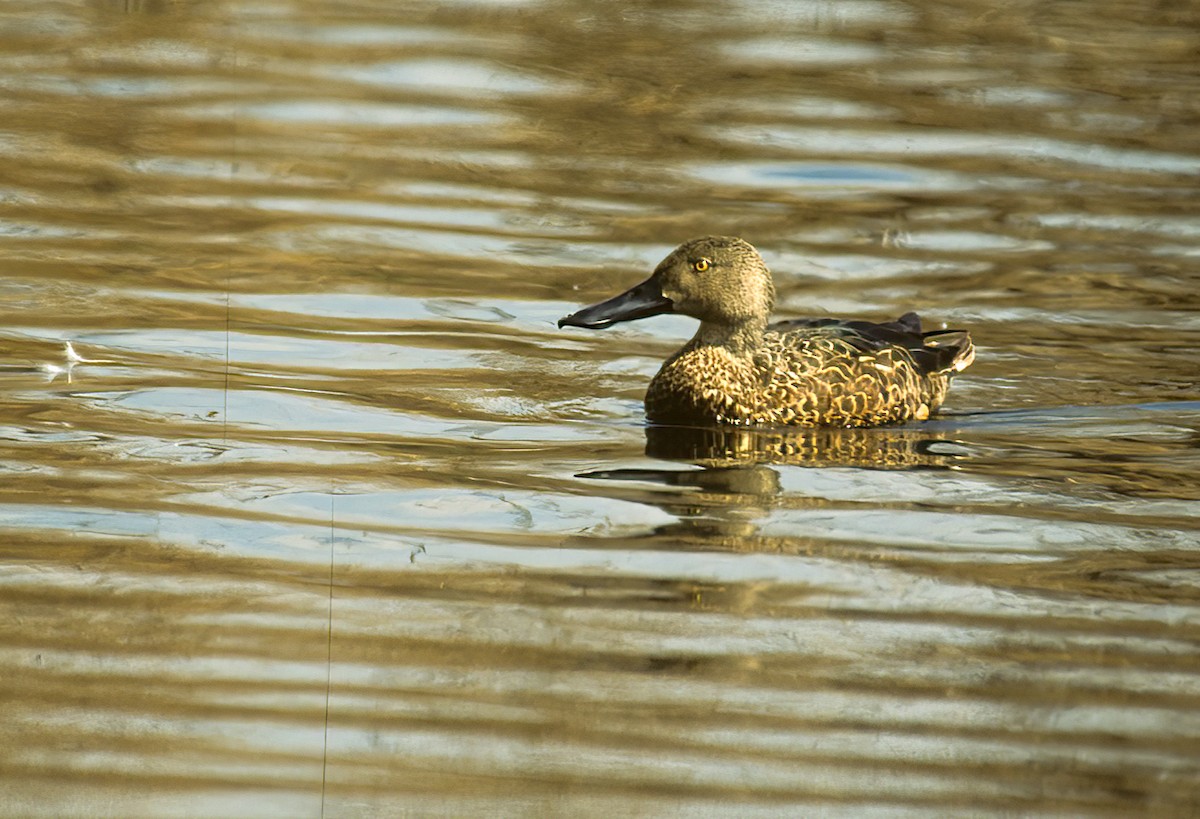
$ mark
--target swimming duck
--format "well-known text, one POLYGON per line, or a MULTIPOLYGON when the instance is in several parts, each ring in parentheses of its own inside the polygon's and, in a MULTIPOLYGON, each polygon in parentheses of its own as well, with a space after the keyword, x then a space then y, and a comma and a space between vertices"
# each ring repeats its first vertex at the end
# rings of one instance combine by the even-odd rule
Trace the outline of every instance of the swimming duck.
POLYGON ((825 318, 793 320, 767 324, 776 299, 772 276, 756 248, 737 237, 708 236, 683 243, 658 264, 650 278, 623 293, 562 318, 557 325, 596 329, 665 313, 680 313, 700 320, 696 335, 665 362, 650 383, 645 399, 645 413, 652 423, 690 425, 718 424, 868 427, 925 419, 943 403, 952 376, 972 364, 975 349, 967 332, 959 330, 924 332, 915 312, 885 323, 825 318))

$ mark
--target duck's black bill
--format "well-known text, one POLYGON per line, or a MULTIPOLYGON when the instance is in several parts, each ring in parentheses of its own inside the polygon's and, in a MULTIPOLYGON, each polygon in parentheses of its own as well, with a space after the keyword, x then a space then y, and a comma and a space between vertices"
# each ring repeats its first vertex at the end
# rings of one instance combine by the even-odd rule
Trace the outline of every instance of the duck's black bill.
POLYGON ((558 321, 558 327, 573 326, 591 329, 602 329, 619 322, 634 320, 670 312, 674 309, 672 301, 664 296, 657 281, 652 277, 621 294, 564 317, 558 321))

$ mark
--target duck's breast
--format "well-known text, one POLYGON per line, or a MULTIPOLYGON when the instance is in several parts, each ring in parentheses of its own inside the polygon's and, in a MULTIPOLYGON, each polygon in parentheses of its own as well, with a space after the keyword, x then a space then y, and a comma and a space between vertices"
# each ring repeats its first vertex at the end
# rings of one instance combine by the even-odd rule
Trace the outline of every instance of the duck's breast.
POLYGON ((755 394, 760 384, 753 362, 749 358, 736 356, 722 347, 689 345, 666 361, 650 384, 645 401, 647 415, 650 420, 659 423, 699 424, 722 423, 745 423, 751 420, 757 400, 755 394))

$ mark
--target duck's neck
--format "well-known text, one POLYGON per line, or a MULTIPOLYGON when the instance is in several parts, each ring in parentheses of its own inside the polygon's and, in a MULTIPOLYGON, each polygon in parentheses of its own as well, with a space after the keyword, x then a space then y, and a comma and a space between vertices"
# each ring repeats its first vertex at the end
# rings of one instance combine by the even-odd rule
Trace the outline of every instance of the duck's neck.
POLYGON ((765 319, 738 323, 734 325, 714 322, 702 322, 692 341, 693 346, 713 346, 725 348, 735 355, 750 355, 761 345, 766 326, 765 319))

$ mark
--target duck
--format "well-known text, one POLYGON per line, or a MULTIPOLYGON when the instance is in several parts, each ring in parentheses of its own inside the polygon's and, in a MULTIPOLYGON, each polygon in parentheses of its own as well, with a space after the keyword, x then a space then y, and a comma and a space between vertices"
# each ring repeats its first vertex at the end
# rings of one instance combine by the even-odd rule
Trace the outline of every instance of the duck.
POLYGON ((952 378, 972 364, 976 352, 969 333, 963 330, 923 331, 920 317, 912 311, 885 323, 827 318, 793 319, 769 323, 775 300, 774 278, 758 250, 747 241, 733 236, 703 236, 680 244, 658 264, 648 279, 613 297, 560 318, 557 326, 596 329, 668 313, 682 314, 700 320, 696 334, 664 362, 650 383, 643 403, 650 424, 687 426, 728 425, 741 426, 874 427, 926 420, 943 405, 952 378))

